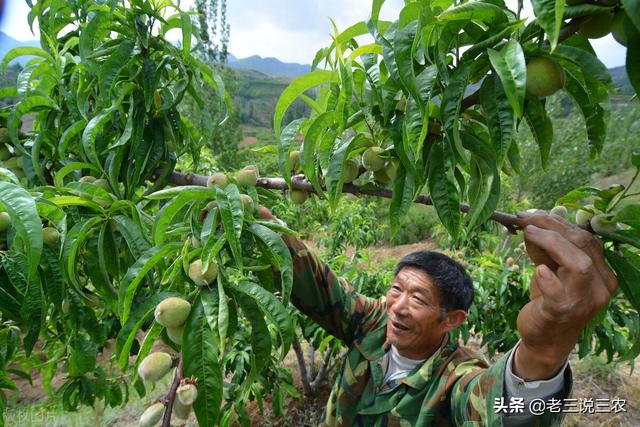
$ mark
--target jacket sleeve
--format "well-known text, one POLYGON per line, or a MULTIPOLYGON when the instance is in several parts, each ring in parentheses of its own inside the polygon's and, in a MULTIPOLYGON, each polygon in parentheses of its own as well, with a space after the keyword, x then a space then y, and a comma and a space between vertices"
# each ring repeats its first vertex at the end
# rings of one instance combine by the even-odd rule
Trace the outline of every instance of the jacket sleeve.
POLYGON ((325 264, 300 240, 292 236, 282 235, 283 239, 289 248, 292 257, 293 267, 293 286, 291 300, 296 307, 330 333, 349 345, 360 332, 364 323, 379 316, 380 308, 380 301, 368 298, 356 292, 351 284, 344 279, 339 277, 325 264))
POLYGON ((511 354, 515 350, 512 349, 501 357, 497 362, 487 368, 472 367, 466 372, 458 370, 460 376, 452 387, 451 396, 451 406, 452 416, 456 425, 467 426, 529 426, 536 427, 559 426, 563 415, 561 404, 555 407, 556 411, 550 410, 549 402, 555 401, 559 402, 568 397, 571 389, 572 379, 571 369, 568 365, 564 371, 564 384, 561 390, 551 395, 542 395, 535 398, 545 401, 546 407, 543 414, 533 416, 529 411, 529 401, 521 400, 521 396, 509 396, 506 390, 505 381, 506 366, 511 354))

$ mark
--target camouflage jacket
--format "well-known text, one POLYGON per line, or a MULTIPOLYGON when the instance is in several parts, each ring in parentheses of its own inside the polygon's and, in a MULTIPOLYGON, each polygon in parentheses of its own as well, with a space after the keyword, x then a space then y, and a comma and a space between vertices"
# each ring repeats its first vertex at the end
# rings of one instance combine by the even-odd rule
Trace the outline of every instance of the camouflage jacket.
MULTIPOLYGON (((294 271, 294 285, 292 300, 296 307, 348 346, 347 354, 331 392, 320 426, 381 426, 502 426, 502 414, 496 414, 493 403, 504 395, 504 374, 509 352, 491 366, 479 355, 446 339, 434 354, 407 376, 383 385, 382 358, 390 346, 386 339, 386 304, 384 298, 374 299, 358 294, 346 280, 339 278, 300 241, 290 236, 284 236, 292 255, 294 271)), ((534 419, 534 426, 559 425, 561 414, 545 414, 534 419)), ((565 369, 565 389, 556 398, 566 398, 570 392, 571 378, 570 369, 565 369)))

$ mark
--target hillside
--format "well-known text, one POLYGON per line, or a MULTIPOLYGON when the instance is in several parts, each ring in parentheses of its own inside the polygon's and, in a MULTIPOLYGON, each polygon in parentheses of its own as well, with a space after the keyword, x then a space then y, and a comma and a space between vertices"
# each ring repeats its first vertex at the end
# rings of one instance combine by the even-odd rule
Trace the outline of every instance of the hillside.
MULTIPOLYGON (((0 58, 4 58, 7 52, 16 47, 23 46, 40 46, 39 41, 35 40, 23 41, 19 41, 9 36, 3 32, 0 32, 0 58)), ((11 64, 19 64, 23 66, 27 63, 26 62, 33 56, 23 56, 11 62, 11 64)))
POLYGON ((621 66, 609 69, 610 74, 611 74, 614 86, 618 89, 620 95, 625 95, 632 96, 634 93, 634 91, 629 80, 626 72, 625 67, 621 66))
MULTIPOLYGON (((291 78, 270 76, 261 72, 254 70, 237 69, 235 71, 237 78, 237 87, 234 101, 240 112, 240 119, 243 126, 261 127, 271 128, 275 106, 280 95, 292 79, 291 78)), ((309 112, 309 107, 303 102, 298 99, 289 109, 285 117, 285 122, 289 121, 293 118, 298 117, 309 112)))

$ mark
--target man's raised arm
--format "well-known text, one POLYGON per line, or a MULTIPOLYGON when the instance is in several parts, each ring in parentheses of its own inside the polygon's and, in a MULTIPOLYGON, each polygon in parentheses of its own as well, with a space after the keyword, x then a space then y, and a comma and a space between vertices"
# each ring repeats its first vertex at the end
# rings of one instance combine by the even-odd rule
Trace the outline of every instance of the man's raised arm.
MULTIPOLYGON (((300 310, 330 333, 343 341, 347 346, 357 336, 364 322, 382 314, 377 300, 371 299, 357 293, 345 279, 339 277, 308 248, 304 243, 295 237, 283 234, 282 238, 288 247, 292 257, 293 265, 293 286, 291 300, 294 305, 300 310)), ((262 219, 276 220, 272 213, 261 205, 258 210, 262 219)))

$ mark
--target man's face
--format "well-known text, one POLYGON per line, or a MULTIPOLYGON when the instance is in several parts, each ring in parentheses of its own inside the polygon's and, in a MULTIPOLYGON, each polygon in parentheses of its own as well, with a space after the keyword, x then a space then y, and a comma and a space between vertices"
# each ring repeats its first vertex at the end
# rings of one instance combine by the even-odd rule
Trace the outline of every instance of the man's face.
POLYGON ((388 321, 387 326, 387 338, 390 343, 394 344, 400 354, 405 357, 413 359, 420 359, 427 358, 440 344, 444 336, 450 329, 447 322, 441 318, 441 306, 439 290, 428 275, 419 269, 412 267, 404 267, 396 276, 386 296, 388 321))

